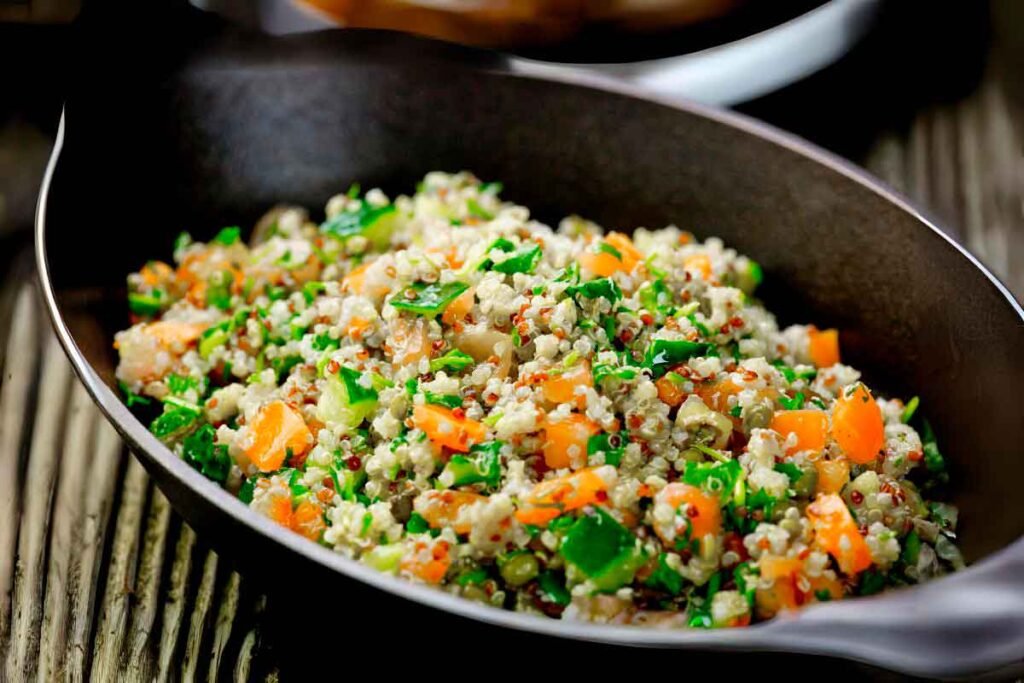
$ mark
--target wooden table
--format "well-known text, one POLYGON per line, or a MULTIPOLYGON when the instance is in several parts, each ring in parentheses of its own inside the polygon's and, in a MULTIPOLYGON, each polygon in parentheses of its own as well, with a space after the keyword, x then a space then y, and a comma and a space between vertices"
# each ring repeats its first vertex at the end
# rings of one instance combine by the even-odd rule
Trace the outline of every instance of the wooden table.
MULTIPOLYGON (((0 655, 4 656, 1 679, 144 680, 233 678, 275 680, 284 657, 265 636, 267 600, 230 569, 175 515, 135 459, 130 457, 75 381, 64 356, 53 341, 31 287, 17 293, 0 397, 0 539, 0 655)), ((1024 2, 1005 0, 992 3, 993 23, 963 2, 954 16, 913 2, 906 6, 925 13, 924 28, 901 52, 877 48, 907 43, 906 29, 881 31, 860 56, 797 87, 744 107, 745 111, 797 131, 852 158, 923 205, 996 272, 1018 297, 1024 296, 1024 112, 1019 97, 1024 35, 1024 2)))

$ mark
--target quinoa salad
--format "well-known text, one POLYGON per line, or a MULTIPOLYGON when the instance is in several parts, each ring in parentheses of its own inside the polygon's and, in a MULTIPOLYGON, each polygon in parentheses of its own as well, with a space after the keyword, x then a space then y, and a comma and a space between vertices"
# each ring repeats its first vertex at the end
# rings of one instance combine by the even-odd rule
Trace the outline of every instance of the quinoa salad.
POLYGON ((806 325, 780 326, 755 297, 761 266, 712 237, 702 242, 676 226, 611 233, 580 217, 565 218, 556 229, 530 218, 529 209, 500 199, 501 183, 483 183, 471 174, 432 172, 408 195, 391 199, 377 188, 363 194, 357 185, 329 200, 322 224, 297 207, 275 207, 250 231, 228 226, 203 243, 183 233, 174 244, 173 262, 151 261, 127 279, 132 326, 116 335, 117 377, 127 404, 172 451, 262 515, 318 544, 379 570, 497 607, 572 620, 682 628, 739 627, 812 604, 913 584, 964 566, 955 542, 956 508, 940 501, 949 482, 945 462, 917 399, 884 398, 864 384, 857 370, 841 362, 838 331, 806 325))

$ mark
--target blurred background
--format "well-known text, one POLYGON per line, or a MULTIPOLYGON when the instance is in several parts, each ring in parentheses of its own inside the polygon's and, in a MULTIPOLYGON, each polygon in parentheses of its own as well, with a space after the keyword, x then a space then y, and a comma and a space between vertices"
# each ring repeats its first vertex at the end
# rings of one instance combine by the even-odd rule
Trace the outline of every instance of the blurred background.
MULTIPOLYGON (((517 0, 109 0, 0 0, 0 276, 0 319, 6 327, 14 293, 31 269, 29 243, 37 192, 57 126, 64 94, 91 51, 115 52, 136 78, 146 79, 154 53, 170 60, 211 32, 226 29, 281 34, 349 27, 395 28, 504 51, 540 70, 581 72, 622 80, 663 94, 734 109, 800 135, 865 168, 913 199, 994 270, 1020 299, 1024 294, 1024 8, 1022 0, 517 0)), ((109 581, 108 572, 120 571, 117 588, 96 594, 105 614, 121 614, 142 644, 124 659, 136 673, 154 670, 156 651, 155 603, 180 606, 188 646, 180 671, 231 672, 278 671, 272 621, 260 616, 274 607, 252 591, 176 520, 136 466, 124 465, 109 525, 126 526, 127 564, 98 568, 93 581, 109 581), (179 577, 169 563, 184 556, 192 562, 179 577)), ((95 656, 121 647, 120 635, 95 656)), ((32 644, 34 635, 14 632, 20 642, 32 644)), ((28 616, 20 628, 35 628, 28 616)))

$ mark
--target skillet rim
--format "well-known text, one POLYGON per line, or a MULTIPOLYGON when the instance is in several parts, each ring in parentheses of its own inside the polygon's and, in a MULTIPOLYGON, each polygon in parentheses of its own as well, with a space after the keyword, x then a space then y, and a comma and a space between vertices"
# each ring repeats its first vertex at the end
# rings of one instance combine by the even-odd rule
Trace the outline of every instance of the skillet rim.
MULTIPOLYGON (((218 513, 292 552, 354 580, 421 605, 485 623, 524 632, 611 645, 714 651, 777 651, 840 657, 919 674, 961 675, 994 669, 992 660, 931 663, 898 648, 862 643, 794 640, 788 626, 811 614, 830 615, 842 623, 844 612, 853 612, 866 601, 885 602, 886 595, 811 606, 794 615, 740 629, 704 630, 670 630, 555 620, 481 605, 426 586, 389 576, 302 538, 250 510, 235 497, 185 463, 148 431, 93 369, 77 345, 60 312, 50 276, 46 245, 46 211, 53 177, 60 160, 65 134, 66 107, 61 114, 55 142, 42 179, 36 212, 34 236, 38 282, 53 328, 74 370, 101 411, 148 470, 155 467, 191 493, 198 494, 218 513)), ((468 62, 468 68, 492 75, 558 83, 648 102, 707 119, 804 157, 853 182, 903 211, 956 251, 984 275, 1024 326, 1024 310, 1002 282, 972 254, 940 228, 937 222, 907 198, 852 163, 793 134, 744 115, 687 100, 665 96, 611 78, 585 73, 555 73, 501 57, 497 65, 468 62)), ((955 578, 965 580, 1024 558, 1024 536, 957 573, 927 582, 928 586, 943 585, 955 578)), ((377 33, 397 41, 443 42, 407 36, 389 31, 357 30, 361 33, 377 33)), ((493 52, 445 44, 472 57, 493 52)), ((897 590, 896 594, 917 593, 924 586, 897 590)), ((272 39, 283 42, 296 39, 292 37, 272 39)), ((1024 646, 1024 632, 1018 636, 1024 646)))

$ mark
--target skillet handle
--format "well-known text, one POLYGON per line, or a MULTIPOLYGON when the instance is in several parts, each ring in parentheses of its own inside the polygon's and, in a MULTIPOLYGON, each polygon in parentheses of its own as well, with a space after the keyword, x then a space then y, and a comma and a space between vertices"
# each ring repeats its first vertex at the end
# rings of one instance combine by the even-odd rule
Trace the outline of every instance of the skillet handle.
POLYGON ((780 620, 774 632, 785 638, 789 645, 861 659, 912 674, 947 678, 997 673, 1001 675, 1024 671, 1024 539, 1019 539, 1009 547, 963 572, 921 585, 913 590, 897 591, 881 596, 825 605, 807 610, 792 620, 780 620))

